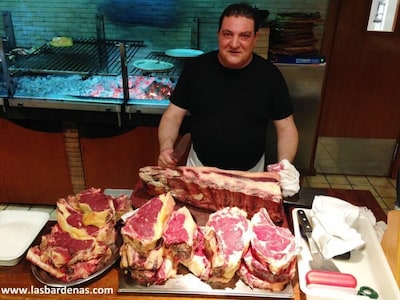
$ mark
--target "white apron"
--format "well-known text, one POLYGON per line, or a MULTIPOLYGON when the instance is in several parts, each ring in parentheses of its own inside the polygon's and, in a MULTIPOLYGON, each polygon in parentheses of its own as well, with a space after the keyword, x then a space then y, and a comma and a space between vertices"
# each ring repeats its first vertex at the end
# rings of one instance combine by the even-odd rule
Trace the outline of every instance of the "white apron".
MULTIPOLYGON (((186 164, 188 166, 203 166, 202 162, 199 159, 196 153, 193 148, 193 145, 191 145, 186 164)), ((259 161, 255 166, 248 170, 250 172, 264 172, 265 156, 264 154, 259 161)))

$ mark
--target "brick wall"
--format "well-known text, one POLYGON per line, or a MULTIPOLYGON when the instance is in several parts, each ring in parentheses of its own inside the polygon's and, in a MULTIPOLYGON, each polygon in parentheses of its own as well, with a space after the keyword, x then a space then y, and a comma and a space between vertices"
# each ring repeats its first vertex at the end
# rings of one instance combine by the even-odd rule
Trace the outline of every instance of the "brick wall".
MULTIPOLYGON (((143 40, 147 46, 160 51, 170 48, 180 47, 185 48, 191 46, 191 33, 193 18, 199 18, 200 49, 208 51, 216 48, 216 34, 218 19, 221 12, 232 0, 211 1, 207 0, 116 0, 51 0, 52 4, 50 8, 48 1, 39 0, 35 1, 0 0, 0 11, 11 11, 17 46, 22 47, 30 47, 39 46, 57 36, 65 36, 87 38, 96 38, 96 14, 100 13, 99 8, 105 17, 105 31, 107 39, 143 40), (105 15, 113 12, 114 20, 121 20, 124 24, 117 24, 105 15), (136 22, 141 24, 125 24, 128 22, 136 22), (156 24, 154 27, 149 24, 156 24)), ((329 0, 277 0, 275 1, 248 1, 251 5, 255 5, 260 9, 267 9, 271 12, 267 20, 273 20, 276 12, 314 12, 319 11, 324 20, 329 0)), ((318 40, 322 39, 323 23, 314 30, 318 40)), ((2 17, 0 15, 0 36, 5 37, 2 17)))

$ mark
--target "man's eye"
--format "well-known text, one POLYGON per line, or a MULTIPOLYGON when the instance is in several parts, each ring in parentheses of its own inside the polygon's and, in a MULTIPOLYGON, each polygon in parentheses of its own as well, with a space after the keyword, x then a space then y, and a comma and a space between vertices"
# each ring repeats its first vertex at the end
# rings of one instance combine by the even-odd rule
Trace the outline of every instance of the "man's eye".
POLYGON ((249 34, 242 34, 241 37, 243 39, 248 39, 252 36, 249 34))
POLYGON ((223 36, 227 38, 232 36, 232 34, 228 32, 225 32, 224 31, 223 36))

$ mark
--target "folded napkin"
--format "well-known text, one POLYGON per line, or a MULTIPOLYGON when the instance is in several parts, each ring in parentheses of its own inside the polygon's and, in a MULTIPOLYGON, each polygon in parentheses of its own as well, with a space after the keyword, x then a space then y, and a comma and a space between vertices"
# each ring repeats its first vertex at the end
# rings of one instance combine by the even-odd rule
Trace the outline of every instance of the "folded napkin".
POLYGON ((269 165, 267 166, 267 170, 270 171, 278 172, 280 176, 280 183, 282 191, 282 195, 285 197, 290 197, 294 195, 299 192, 300 188, 299 182, 300 174, 294 166, 293 166, 288 160, 284 159, 278 163, 269 165))
POLYGON ((360 217, 361 213, 365 214, 371 222, 375 222, 375 217, 368 209, 355 206, 343 200, 333 197, 320 195, 314 196, 314 198, 310 215, 314 225, 312 235, 312 237, 319 247, 322 254, 325 258, 330 258, 356 249, 363 246, 365 243, 361 236, 354 227, 356 220, 360 217))

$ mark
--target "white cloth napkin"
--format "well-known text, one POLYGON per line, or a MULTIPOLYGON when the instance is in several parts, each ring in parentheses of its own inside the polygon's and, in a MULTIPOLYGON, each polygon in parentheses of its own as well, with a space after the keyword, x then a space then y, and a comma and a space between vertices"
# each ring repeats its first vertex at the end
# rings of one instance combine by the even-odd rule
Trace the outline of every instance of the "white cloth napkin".
POLYGON ((333 197, 320 195, 314 196, 314 198, 310 214, 314 225, 312 235, 312 237, 319 247, 322 254, 325 258, 330 258, 356 249, 363 246, 365 243, 361 236, 354 227, 356 220, 360 217, 361 213, 365 214, 372 224, 376 220, 373 214, 366 208, 355 206, 343 200, 333 197))
POLYGON ((280 177, 280 183, 283 197, 290 197, 294 195, 299 192, 300 188, 299 182, 300 174, 296 168, 288 160, 284 159, 278 163, 266 166, 268 171, 274 171, 279 173, 280 177))

